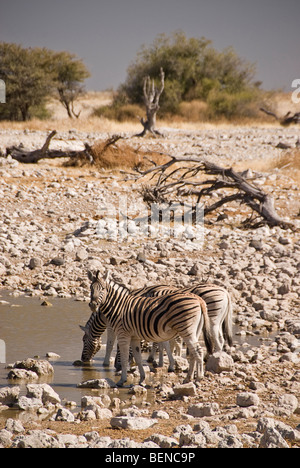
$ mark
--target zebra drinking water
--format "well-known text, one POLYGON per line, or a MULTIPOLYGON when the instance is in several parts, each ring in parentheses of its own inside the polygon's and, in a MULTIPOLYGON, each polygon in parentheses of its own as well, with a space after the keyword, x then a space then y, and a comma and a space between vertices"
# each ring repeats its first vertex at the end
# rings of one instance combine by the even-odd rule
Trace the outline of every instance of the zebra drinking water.
MULTIPOLYGON (((122 386, 127 380, 127 367, 130 343, 140 374, 140 383, 146 378, 142 364, 140 348, 140 340, 159 342, 168 341, 177 335, 181 336, 187 345, 190 353, 190 363, 186 381, 190 381, 193 375, 195 364, 197 365, 197 379, 202 378, 204 374, 203 367, 203 352, 198 342, 198 338, 203 328, 205 342, 208 351, 212 353, 212 343, 206 305, 202 299, 195 295, 176 292, 159 297, 150 298, 133 296, 128 289, 111 281, 100 278, 99 270, 95 276, 90 271, 88 275, 91 282, 91 295, 90 308, 95 313, 101 314, 107 319, 117 336, 120 349, 122 372, 118 385, 122 386)), ((84 340, 83 358, 88 350, 93 337, 90 332, 86 329, 84 340)))
MULTIPOLYGON (((105 317, 100 313, 93 312, 85 326, 79 325, 80 329, 84 332, 83 341, 84 344, 81 359, 81 363, 89 363, 95 354, 100 350, 102 343, 101 339, 106 329, 107 333, 106 351, 103 363, 103 367, 109 367, 110 359, 116 338, 116 334, 105 317)), ((169 342, 165 342, 157 344, 161 356, 165 348, 169 359, 169 365, 168 372, 174 372, 175 364, 171 349, 169 342)), ((118 344, 115 362, 116 371, 121 370, 121 366, 119 345, 118 344)), ((131 347, 130 349, 129 360, 130 364, 133 360, 133 355, 131 347)), ((150 359, 149 363, 154 361, 150 359)), ((160 367, 162 367, 161 363, 160 367)))
MULTIPOLYGON (((232 305, 230 295, 227 290, 218 285, 207 283, 199 283, 192 286, 180 289, 165 285, 161 285, 146 287, 131 291, 131 294, 135 296, 154 297, 172 293, 176 291, 183 293, 192 293, 197 295, 205 301, 207 306, 211 329, 211 333, 214 344, 214 352, 222 351, 225 343, 226 342, 231 348, 232 344, 232 305)), ((85 355, 88 362, 94 356, 99 349, 99 344, 97 340, 101 340, 101 335, 105 332, 107 321, 100 315, 92 314, 86 326, 82 328, 84 332, 86 327, 91 326, 91 331, 94 341, 90 348, 90 353, 85 355), (95 326, 91 325, 95 319, 95 326)), ((160 343, 159 348, 155 342, 147 362, 153 362, 157 350, 159 349, 160 353, 159 362, 159 367, 163 367, 163 347, 167 350, 170 364, 168 371, 174 370, 174 361, 172 353, 172 346, 170 348, 168 343, 160 343)), ((112 328, 108 325, 107 330, 107 341, 106 352, 103 365, 108 367, 115 340, 115 334, 112 328)), ((121 368, 119 347, 118 347, 115 363, 116 370, 121 368)), ((180 348, 182 344, 179 337, 170 341, 176 346, 180 348)))

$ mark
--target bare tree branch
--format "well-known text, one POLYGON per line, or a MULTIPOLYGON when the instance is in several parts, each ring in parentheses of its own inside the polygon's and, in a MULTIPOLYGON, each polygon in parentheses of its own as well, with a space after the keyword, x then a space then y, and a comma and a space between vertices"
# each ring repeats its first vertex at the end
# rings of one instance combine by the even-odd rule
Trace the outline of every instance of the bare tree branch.
POLYGON ((280 122, 280 125, 284 126, 288 126, 294 123, 296 124, 300 123, 300 112, 293 114, 289 111, 285 116, 281 118, 276 115, 275 113, 268 110, 264 108, 260 108, 260 111, 264 112, 264 113, 273 117, 280 122))
POLYGON ((197 204, 204 197, 210 197, 212 193, 217 193, 218 190, 225 189, 234 190, 235 192, 229 195, 220 194, 221 198, 216 202, 212 204, 204 206, 204 214, 207 214, 219 208, 225 204, 235 201, 245 204, 260 215, 261 221, 271 226, 279 225, 284 228, 295 227, 292 223, 284 221, 277 213, 275 209, 273 197, 265 192, 259 187, 248 181, 239 173, 230 168, 224 168, 204 159, 194 155, 188 156, 181 156, 163 155, 170 157, 170 161, 159 166, 155 166, 142 172, 140 171, 136 179, 151 175, 150 181, 155 181, 154 186, 147 185, 143 195, 146 202, 173 203, 180 197, 190 196, 192 195, 197 197, 197 204), (201 172, 209 175, 216 176, 205 181, 195 178, 201 172), (185 165, 181 166, 184 161, 185 165))

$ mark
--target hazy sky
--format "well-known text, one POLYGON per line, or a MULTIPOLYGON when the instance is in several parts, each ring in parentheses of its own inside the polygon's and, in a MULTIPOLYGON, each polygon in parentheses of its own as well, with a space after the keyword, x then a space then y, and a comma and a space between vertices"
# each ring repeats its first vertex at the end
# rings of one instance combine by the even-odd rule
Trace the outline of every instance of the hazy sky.
POLYGON ((111 87, 115 88, 125 80, 128 65, 135 59, 138 50, 142 44, 150 45, 158 34, 163 33, 169 34, 180 29, 189 37, 205 37, 212 40, 215 48, 220 50, 232 45, 239 55, 257 66, 257 80, 263 81, 263 87, 268 89, 281 87, 291 91, 291 82, 300 76, 300 0, 58 0, 0 0, 0 41, 13 42, 29 47, 46 47, 57 51, 66 50, 78 55, 85 63, 93 76, 85 82, 88 89, 101 90, 111 87))

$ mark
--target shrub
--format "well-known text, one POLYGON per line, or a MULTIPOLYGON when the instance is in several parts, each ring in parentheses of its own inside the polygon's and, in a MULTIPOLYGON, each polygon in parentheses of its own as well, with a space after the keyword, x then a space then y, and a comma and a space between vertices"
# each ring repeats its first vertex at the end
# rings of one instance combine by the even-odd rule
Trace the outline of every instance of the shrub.
POLYGON ((256 112, 251 105, 257 98, 257 94, 254 90, 248 89, 235 93, 230 93, 224 90, 220 90, 212 89, 208 96, 207 102, 208 110, 207 114, 210 119, 214 119, 224 117, 228 119, 232 119, 236 117, 255 117, 256 112))
POLYGON ((121 122, 130 121, 136 121, 138 117, 140 117, 144 114, 144 110, 142 107, 135 104, 123 104, 125 105, 120 105, 104 106, 100 107, 94 111, 93 115, 99 117, 103 117, 121 122))
POLYGON ((146 76, 159 79, 161 66, 165 74, 165 87, 160 100, 160 116, 169 113, 180 113, 180 102, 200 100, 208 103, 210 118, 217 118, 223 116, 230 118, 239 114, 248 113, 248 104, 256 98, 258 93, 258 88, 254 86, 252 82, 254 75, 255 67, 238 56, 232 48, 228 48, 221 52, 217 51, 211 46, 211 42, 205 38, 187 38, 183 32, 179 31, 174 33, 169 37, 163 34, 158 36, 149 47, 143 46, 138 53, 135 61, 129 66, 126 81, 119 87, 115 100, 143 105, 143 81, 146 76))

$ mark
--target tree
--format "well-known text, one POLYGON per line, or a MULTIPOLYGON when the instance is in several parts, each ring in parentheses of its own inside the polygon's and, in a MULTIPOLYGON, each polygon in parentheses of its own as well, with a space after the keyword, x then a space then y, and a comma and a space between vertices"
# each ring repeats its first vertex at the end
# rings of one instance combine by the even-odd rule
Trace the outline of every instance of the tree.
POLYGON ((4 80, 6 87, 6 102, 5 106, 1 106, 1 117, 11 120, 26 120, 30 119, 32 109, 43 105, 47 97, 51 91, 53 80, 51 73, 47 73, 43 65, 45 58, 45 50, 37 48, 35 49, 24 49, 19 45, 1 42, 0 45, 0 78, 4 80))
POLYGON ((79 117, 80 112, 76 114, 74 107, 74 103, 79 96, 83 93, 84 89, 82 85, 83 81, 91 75, 81 60, 74 55, 67 52, 55 53, 53 57, 53 67, 56 75, 55 82, 55 86, 57 90, 59 100, 66 110, 70 118, 79 117))
MULTIPOLYGON (((220 99, 220 95, 224 97, 225 102, 233 96, 243 93, 247 93, 246 103, 249 97, 256 95, 256 89, 252 82, 255 70, 255 66, 240 58, 232 48, 228 48, 221 52, 213 48, 210 40, 203 38, 188 38, 182 31, 178 31, 169 36, 164 34, 157 36, 153 43, 149 47, 143 46, 139 51, 135 60, 128 68, 126 81, 119 87, 117 100, 123 99, 130 103, 141 104, 143 97, 143 82, 145 76, 158 76, 162 67, 165 73, 164 92, 160 101, 161 112, 177 112, 180 102, 198 99, 214 104, 213 96, 218 94, 218 103, 220 99)), ((216 112, 222 114, 228 111, 220 105, 216 112)))
POLYGON ((25 48, 16 44, 0 42, 0 78, 5 82, 6 88, 6 102, 5 106, 1 106, 0 114, 0 118, 12 120, 29 120, 39 109, 43 108, 48 98, 57 92, 60 101, 67 110, 69 117, 78 116, 74 110, 74 103, 77 98, 83 91, 82 82, 90 75, 82 61, 75 56, 67 52, 55 52, 49 49, 43 48, 25 48))

